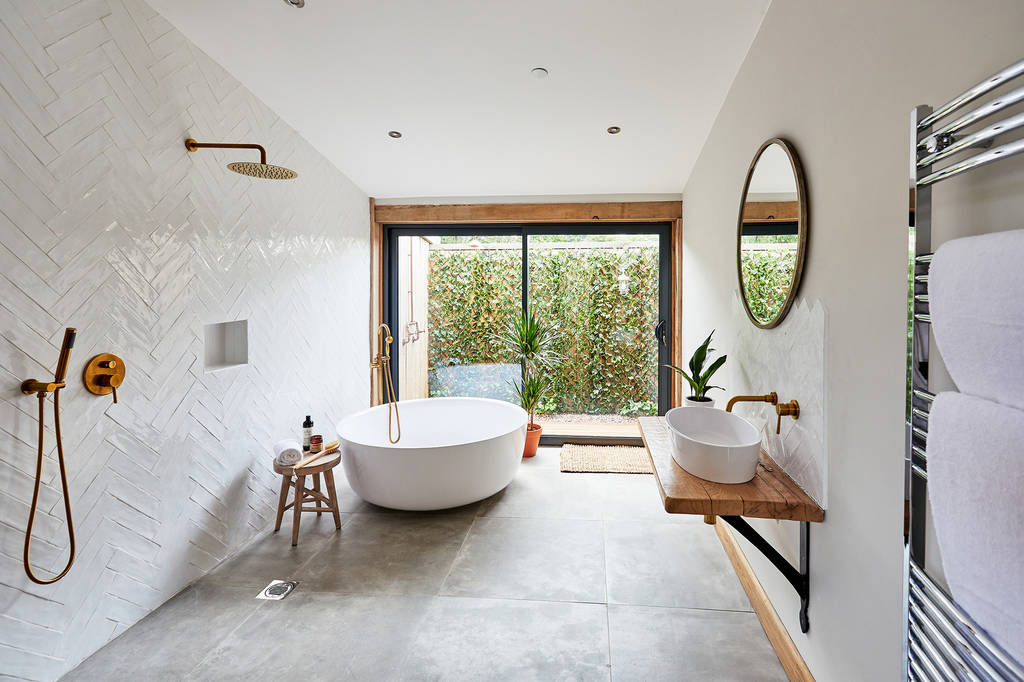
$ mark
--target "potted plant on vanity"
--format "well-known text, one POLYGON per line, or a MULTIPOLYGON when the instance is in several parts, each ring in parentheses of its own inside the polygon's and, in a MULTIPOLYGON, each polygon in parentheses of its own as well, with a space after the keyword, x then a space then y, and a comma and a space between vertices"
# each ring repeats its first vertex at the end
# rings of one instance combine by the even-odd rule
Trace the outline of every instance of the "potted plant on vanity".
POLYGON ((714 331, 714 329, 701 346, 696 349, 689 362, 689 372, 671 364, 667 366, 681 375, 690 385, 692 392, 686 399, 686 406, 714 407, 714 400, 707 397, 706 393, 712 389, 725 390, 721 387, 709 385, 710 379, 726 362, 727 356, 723 355, 715 360, 705 370, 705 364, 714 349, 709 347, 714 331))
POLYGON ((511 319, 500 341, 504 347, 518 358, 522 368, 522 379, 513 383, 513 388, 523 408, 529 416, 523 457, 533 457, 536 453, 542 429, 535 421, 535 413, 550 384, 550 379, 542 374, 543 370, 551 367, 558 357, 555 351, 556 339, 556 328, 538 319, 531 311, 527 310, 511 319))

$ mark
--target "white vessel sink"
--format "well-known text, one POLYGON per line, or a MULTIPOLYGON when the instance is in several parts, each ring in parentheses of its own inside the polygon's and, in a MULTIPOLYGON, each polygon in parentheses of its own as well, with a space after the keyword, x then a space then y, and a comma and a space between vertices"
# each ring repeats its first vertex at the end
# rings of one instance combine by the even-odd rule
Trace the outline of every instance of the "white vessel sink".
POLYGON ((744 418, 720 409, 709 408, 677 407, 668 411, 665 416, 672 442, 672 455, 677 464, 689 473, 712 482, 732 484, 746 482, 752 479, 756 472, 760 452, 761 434, 757 428, 744 418))

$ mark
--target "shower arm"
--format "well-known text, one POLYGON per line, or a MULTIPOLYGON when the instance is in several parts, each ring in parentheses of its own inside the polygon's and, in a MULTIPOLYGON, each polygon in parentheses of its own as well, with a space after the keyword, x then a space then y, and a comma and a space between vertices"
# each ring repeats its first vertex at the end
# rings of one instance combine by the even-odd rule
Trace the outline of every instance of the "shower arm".
POLYGON ((267 164, 266 157, 266 151, 264 147, 258 144, 234 143, 201 143, 189 137, 185 142, 185 146, 188 151, 193 152, 203 148, 230 149, 254 149, 260 151, 260 162, 263 166, 267 164))

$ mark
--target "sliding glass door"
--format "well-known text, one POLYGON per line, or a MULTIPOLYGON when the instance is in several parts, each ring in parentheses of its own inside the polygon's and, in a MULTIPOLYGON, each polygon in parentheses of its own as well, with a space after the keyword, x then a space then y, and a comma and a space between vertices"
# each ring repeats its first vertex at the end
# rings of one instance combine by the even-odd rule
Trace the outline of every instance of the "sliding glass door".
POLYGON ((668 407, 669 375, 663 365, 669 361, 670 287, 668 256, 669 225, 663 224, 571 225, 386 226, 385 318, 393 328, 393 378, 400 399, 448 396, 471 396, 516 401, 513 387, 522 369, 497 338, 511 319, 527 307, 558 330, 560 356, 556 366, 545 372, 551 382, 538 414, 548 443, 566 439, 592 441, 640 437, 635 417, 663 413, 668 407))

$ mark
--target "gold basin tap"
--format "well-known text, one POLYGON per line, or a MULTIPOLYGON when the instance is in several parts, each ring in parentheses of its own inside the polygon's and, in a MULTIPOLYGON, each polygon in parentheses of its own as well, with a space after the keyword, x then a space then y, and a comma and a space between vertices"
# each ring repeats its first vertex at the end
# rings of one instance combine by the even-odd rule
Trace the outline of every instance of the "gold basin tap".
POLYGON ((735 404, 739 402, 762 402, 777 405, 778 401, 777 393, 773 391, 767 394, 758 396, 746 395, 738 395, 733 397, 728 401, 726 409, 727 412, 731 412, 735 404))

